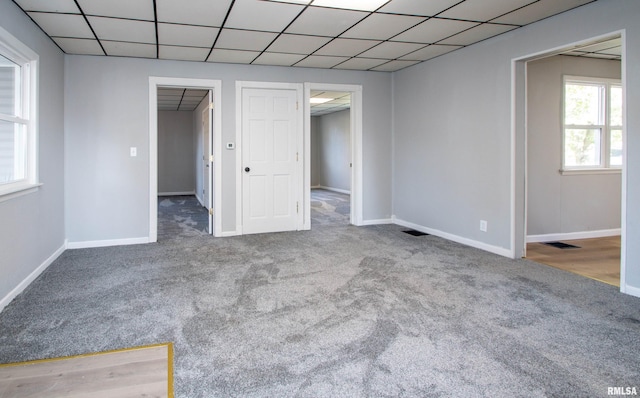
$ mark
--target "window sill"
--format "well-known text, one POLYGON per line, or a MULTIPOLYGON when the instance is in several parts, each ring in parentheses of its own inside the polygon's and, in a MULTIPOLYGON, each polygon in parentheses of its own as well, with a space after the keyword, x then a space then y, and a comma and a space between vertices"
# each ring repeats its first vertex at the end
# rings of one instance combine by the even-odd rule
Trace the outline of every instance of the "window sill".
POLYGON ((0 202, 2 202, 16 198, 22 196, 38 191, 39 187, 43 185, 42 183, 38 183, 34 184, 26 184, 22 186, 18 187, 14 187, 10 189, 4 190, 0 189, 0 202))
POLYGON ((565 175, 583 175, 606 174, 622 174, 622 168, 586 168, 584 169, 563 169, 559 170, 560 174, 564 176, 565 175))

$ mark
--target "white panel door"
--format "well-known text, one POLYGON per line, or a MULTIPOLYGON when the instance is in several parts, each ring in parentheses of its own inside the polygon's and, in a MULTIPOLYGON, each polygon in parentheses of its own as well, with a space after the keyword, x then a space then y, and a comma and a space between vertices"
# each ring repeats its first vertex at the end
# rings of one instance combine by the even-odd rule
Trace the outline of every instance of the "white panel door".
POLYGON ((297 90, 244 88, 242 92, 242 172, 243 234, 288 231, 298 229, 299 213, 299 196, 302 192, 302 187, 298 177, 298 161, 297 144, 300 122, 296 102, 297 90))

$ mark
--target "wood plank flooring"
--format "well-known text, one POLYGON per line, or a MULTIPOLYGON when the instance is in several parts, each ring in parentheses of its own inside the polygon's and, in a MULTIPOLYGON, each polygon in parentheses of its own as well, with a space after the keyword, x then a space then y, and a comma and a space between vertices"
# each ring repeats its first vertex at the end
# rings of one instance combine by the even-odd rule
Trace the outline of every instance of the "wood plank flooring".
POLYGON ((571 272, 616 286, 620 286, 620 255, 621 241, 620 236, 610 237, 561 241, 581 248, 560 249, 541 243, 527 243, 527 259, 571 272))
POLYGON ((10 397, 14 398, 39 397, 63 398, 89 397, 96 398, 119 397, 173 397, 173 364, 172 345, 168 343, 158 345, 69 357, 0 365, 0 398, 10 397))

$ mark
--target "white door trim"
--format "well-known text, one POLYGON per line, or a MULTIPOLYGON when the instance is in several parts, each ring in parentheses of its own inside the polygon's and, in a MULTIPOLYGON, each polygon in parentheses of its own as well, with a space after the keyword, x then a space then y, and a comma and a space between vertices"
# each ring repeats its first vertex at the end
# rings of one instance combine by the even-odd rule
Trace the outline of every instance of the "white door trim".
POLYGON ((363 179, 362 158, 363 112, 362 89, 362 85, 315 83, 306 82, 304 86, 304 156, 305 160, 304 181, 304 229, 311 229, 310 212, 310 192, 311 188, 310 165, 311 142, 310 105, 310 91, 315 90, 321 90, 347 92, 351 94, 350 118, 351 130, 351 157, 352 161, 351 176, 351 208, 350 223, 357 226, 363 225, 363 179))
POLYGON ((163 77, 149 76, 149 83, 149 242, 157 242, 157 193, 158 161, 157 152, 158 140, 157 87, 173 87, 207 89, 212 90, 213 94, 214 106, 213 136, 214 140, 214 189, 213 208, 216 213, 214 231, 214 236, 222 236, 222 227, 220 214, 222 210, 222 196, 221 191, 222 187, 221 152, 222 133, 221 116, 221 100, 222 80, 163 77))
MULTIPOLYGON (((242 93, 243 88, 264 89, 283 89, 296 91, 296 99, 298 103, 298 110, 299 114, 298 121, 298 130, 302 132, 303 126, 303 109, 302 105, 303 101, 303 85, 298 83, 258 82, 260 81, 236 81, 236 168, 235 172, 236 178, 236 235, 243 235, 243 222, 242 217, 243 213, 242 170, 242 93)), ((305 163, 305 159, 299 165, 297 186, 303 186, 303 168, 305 163)), ((303 229, 304 217, 298 216, 297 230, 303 229)), ((303 154, 303 144, 301 138, 297 143, 297 149, 298 153, 303 154)), ((302 201, 302 192, 300 192, 299 200, 302 201)))

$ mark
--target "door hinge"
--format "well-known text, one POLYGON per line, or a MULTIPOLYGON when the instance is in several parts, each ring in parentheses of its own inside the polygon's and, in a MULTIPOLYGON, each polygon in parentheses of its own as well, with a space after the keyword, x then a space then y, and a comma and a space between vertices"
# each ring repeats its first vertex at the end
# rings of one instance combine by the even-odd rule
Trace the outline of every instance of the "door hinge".
POLYGON ((209 156, 209 161, 212 162, 214 161, 214 156, 212 155, 209 156))
POLYGON ((299 213, 299 202, 296 202, 296 213, 299 213))
POLYGON ((214 108, 214 103, 213 102, 209 104, 209 109, 213 110, 214 108))
POLYGON ((209 215, 213 215, 214 213, 214 212, 213 208, 209 208, 209 215))

